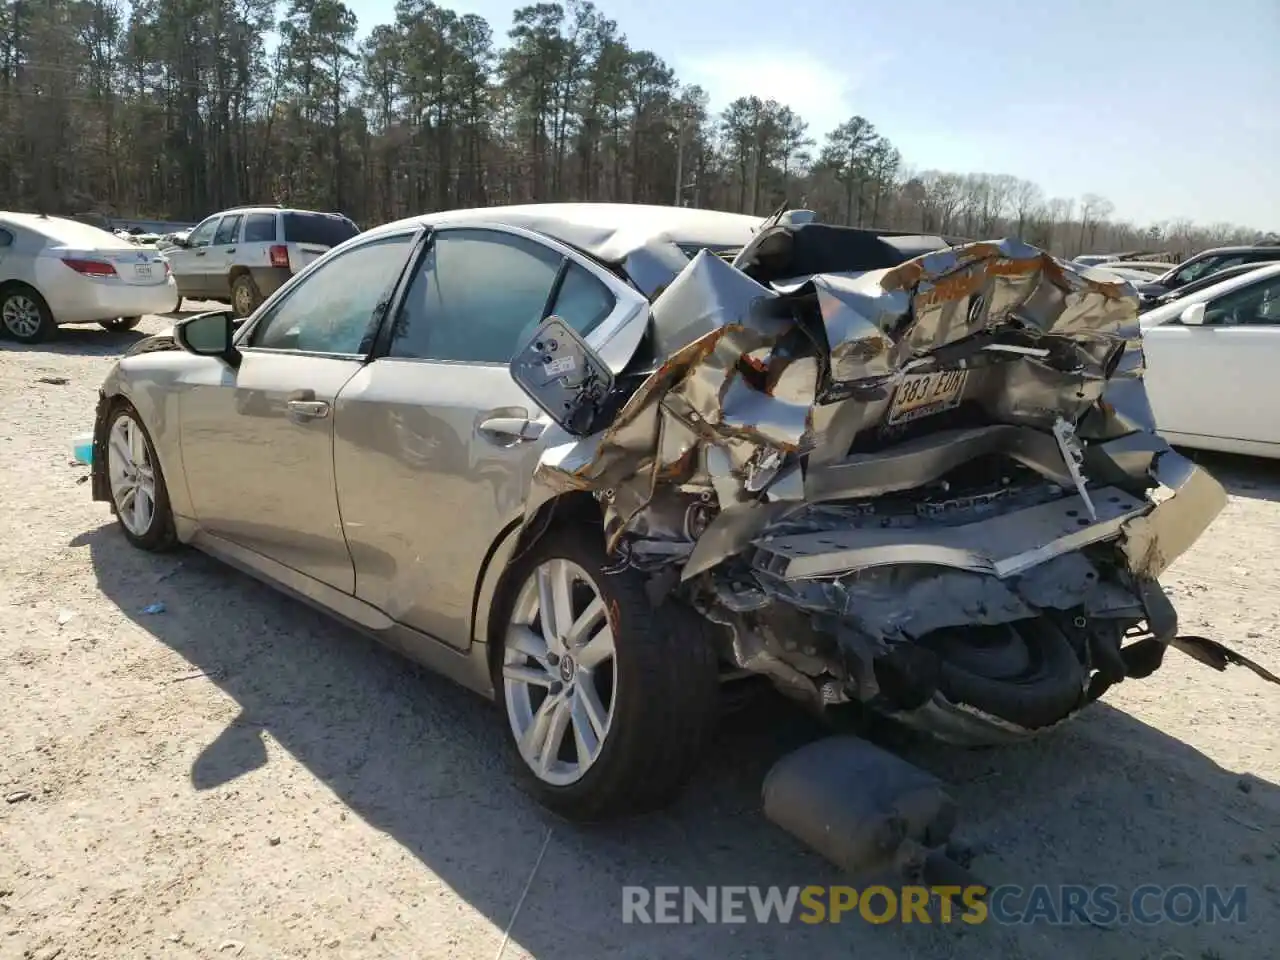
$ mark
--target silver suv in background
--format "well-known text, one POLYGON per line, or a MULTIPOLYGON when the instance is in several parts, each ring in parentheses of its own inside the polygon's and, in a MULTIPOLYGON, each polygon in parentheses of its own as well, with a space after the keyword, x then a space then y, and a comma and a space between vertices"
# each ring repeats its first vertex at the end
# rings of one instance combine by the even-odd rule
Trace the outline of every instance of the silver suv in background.
POLYGON ((216 300, 229 303, 238 316, 248 316, 262 301, 296 273, 329 249, 361 232, 349 218, 339 214, 266 206, 252 206, 229 209, 208 217, 189 232, 184 239, 177 239, 164 251, 176 281, 180 298, 216 300))

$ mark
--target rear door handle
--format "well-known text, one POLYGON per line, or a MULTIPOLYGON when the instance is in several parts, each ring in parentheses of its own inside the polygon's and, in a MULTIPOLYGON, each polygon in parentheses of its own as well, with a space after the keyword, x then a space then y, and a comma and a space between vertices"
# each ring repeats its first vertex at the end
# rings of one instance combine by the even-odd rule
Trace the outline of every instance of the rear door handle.
POLYGON ((196 252, 196 256, 205 256, 207 251, 203 250, 200 250, 196 252))
POLYGON ((512 417, 495 417, 483 421, 479 427, 480 433, 500 442, 513 442, 530 441, 538 439, 545 428, 545 424, 524 418, 512 417))
POLYGON ((236 248, 234 247, 230 247, 225 249, 225 252, 229 254, 236 252, 236 248))
POLYGON ((328 402, 309 400, 289 400, 287 406, 291 417, 300 420, 304 420, 324 418, 328 415, 330 408, 328 402))

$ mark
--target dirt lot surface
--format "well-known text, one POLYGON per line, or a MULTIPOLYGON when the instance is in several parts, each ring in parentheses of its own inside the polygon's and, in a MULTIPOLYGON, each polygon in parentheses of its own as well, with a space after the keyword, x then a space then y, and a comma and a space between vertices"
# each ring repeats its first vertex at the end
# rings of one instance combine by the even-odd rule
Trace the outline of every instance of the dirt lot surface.
MULTIPOLYGON (((149 317, 138 333, 65 328, 56 342, 32 348, 0 344, 0 626, 0 795, 0 889, 0 958, 534 957, 1079 958, 1259 958, 1276 956, 1280 915, 1280 690, 1237 668, 1220 675, 1174 652, 1152 680, 1124 684, 1066 729, 1024 746, 956 755, 922 743, 907 748, 911 758, 952 782, 963 810, 961 831, 980 853, 974 867, 991 883, 1248 886, 1245 923, 1083 926, 839 925, 623 925, 622 885, 815 884, 843 882, 837 873, 766 822, 758 811, 761 776, 775 757, 813 732, 793 711, 764 704, 727 724, 697 781, 676 809, 638 823, 586 830, 554 822, 513 787, 496 714, 486 703, 192 550, 156 558, 127 547, 104 505, 91 503, 85 469, 69 463, 70 438, 90 427, 96 390, 114 356, 165 321, 149 317)), ((1232 490, 1230 506, 1210 533, 1167 576, 1187 630, 1218 638, 1276 669, 1280 661, 1280 465, 1217 457, 1205 462, 1232 490)))

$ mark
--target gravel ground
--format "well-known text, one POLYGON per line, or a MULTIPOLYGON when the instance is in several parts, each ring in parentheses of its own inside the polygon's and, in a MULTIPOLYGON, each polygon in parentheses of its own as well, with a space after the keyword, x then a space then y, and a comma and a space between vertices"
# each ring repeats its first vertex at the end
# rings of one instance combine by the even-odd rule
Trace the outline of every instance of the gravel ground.
MULTIPOLYGON (((129 548, 69 457, 70 437, 90 427, 96 390, 113 356, 166 321, 149 317, 137 333, 65 328, 55 342, 31 349, 0 341, 0 478, 9 506, 0 516, 0 792, 11 802, 0 803, 0 957, 619 957, 926 957, 1273 958, 1280 924, 1280 692, 1242 669, 1218 674, 1174 652, 1154 679, 1118 687, 1074 724, 1034 744, 955 755, 923 743, 906 747, 912 758, 952 782, 962 807, 962 834, 981 852, 974 866, 991 883, 1248 885, 1245 923, 1093 927, 829 924, 642 926, 621 923, 622 884, 840 884, 837 873, 766 822, 758 812, 760 779, 774 757, 814 732, 794 711, 765 703, 727 724, 701 775, 676 809, 641 822, 590 831, 552 821, 512 786, 496 716, 486 704, 288 599, 190 550, 156 558, 129 548)), ((1188 632, 1207 633, 1276 668, 1280 663, 1280 465, 1217 457, 1205 462, 1232 490, 1231 504, 1210 534, 1167 575, 1188 632)))

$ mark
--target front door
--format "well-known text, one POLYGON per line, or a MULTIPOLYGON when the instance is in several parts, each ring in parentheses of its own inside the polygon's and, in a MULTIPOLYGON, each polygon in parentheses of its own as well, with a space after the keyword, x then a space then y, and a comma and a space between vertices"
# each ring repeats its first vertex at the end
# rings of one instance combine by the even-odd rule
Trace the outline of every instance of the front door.
POLYGON ((1273 275, 1207 301, 1203 326, 1188 326, 1174 320, 1148 330, 1144 335, 1148 392, 1159 431, 1190 438, 1201 437, 1280 445, 1280 376, 1280 276, 1273 275))
POLYGON ((243 216, 239 214, 228 214, 223 217, 219 224, 204 261, 203 269, 210 296, 225 299, 230 297, 229 273, 236 250, 236 245, 243 216))
POLYGON ((643 298, 610 275, 582 261, 558 244, 513 230, 445 228, 436 231, 410 279, 384 351, 352 378, 339 394, 336 413, 334 459, 342 519, 356 571, 356 596, 401 622, 459 648, 470 644, 472 605, 485 558, 503 530, 522 517, 542 443, 538 435, 550 422, 512 379, 507 366, 517 347, 547 313, 555 313, 581 332, 612 329, 610 319, 642 309, 643 298))
POLYGON ((202 222, 189 233, 185 246, 171 248, 164 251, 181 297, 199 299, 210 296, 207 266, 209 248, 221 217, 215 215, 202 222))
POLYGON ((183 460, 193 509, 201 528, 350 594, 354 588, 354 574, 339 516, 333 469, 334 404, 341 388, 361 370, 371 349, 378 307, 404 267, 414 233, 373 239, 318 266, 267 302, 240 338, 242 361, 236 370, 222 363, 189 376, 181 401, 183 460))

